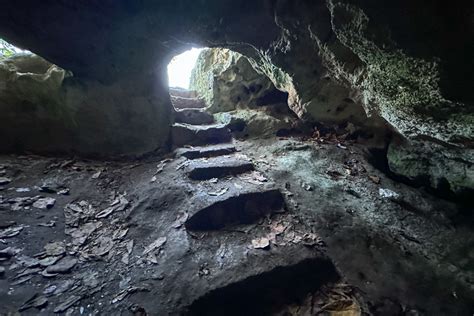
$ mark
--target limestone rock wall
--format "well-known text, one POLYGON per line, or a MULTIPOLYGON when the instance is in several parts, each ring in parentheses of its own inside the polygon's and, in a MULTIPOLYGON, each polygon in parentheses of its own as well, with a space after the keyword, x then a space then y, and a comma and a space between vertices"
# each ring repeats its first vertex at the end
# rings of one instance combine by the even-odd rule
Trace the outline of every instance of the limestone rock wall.
POLYGON ((228 49, 212 48, 203 50, 199 56, 192 74, 190 87, 201 95, 208 106, 208 111, 213 112, 221 112, 230 111, 240 108, 254 108, 260 105, 282 102, 286 102, 286 95, 275 88, 272 82, 263 74, 256 72, 246 57, 228 49), (269 100, 265 102, 272 94, 280 98, 279 100, 269 100))
POLYGON ((72 113, 65 105, 61 93, 61 86, 66 74, 64 70, 51 64, 38 56, 30 54, 19 54, 6 59, 0 59, 0 133, 1 137, 0 150, 4 151, 39 150, 47 151, 51 149, 57 144, 67 145, 71 138, 72 113))
POLYGON ((193 70, 191 80, 191 89, 196 90, 199 95, 204 98, 209 112, 214 113, 218 121, 229 125, 237 137, 265 137, 274 136, 280 129, 289 129, 296 118, 289 109, 287 103, 287 94, 277 89, 266 75, 255 70, 247 58, 239 53, 224 48, 210 48, 202 51, 193 70))
POLYGON ((388 149, 388 161, 390 169, 395 173, 406 177, 411 180, 423 183, 427 182, 434 188, 443 191, 450 191, 460 195, 467 195, 470 189, 474 187, 474 149, 460 149, 455 147, 447 148, 441 145, 432 142, 412 141, 397 141, 392 142, 388 149))
MULTIPOLYGON (((0 133, 1 137, 0 152, 25 151, 44 153, 77 153, 96 156, 111 155, 137 155, 149 152, 166 146, 169 131, 170 107, 157 106, 169 102, 169 98, 151 97, 149 91, 143 91, 143 85, 133 86, 129 82, 106 85, 97 82, 77 80, 64 70, 33 54, 21 54, 0 60, 0 133)), ((166 94, 158 93, 159 97, 166 94)))

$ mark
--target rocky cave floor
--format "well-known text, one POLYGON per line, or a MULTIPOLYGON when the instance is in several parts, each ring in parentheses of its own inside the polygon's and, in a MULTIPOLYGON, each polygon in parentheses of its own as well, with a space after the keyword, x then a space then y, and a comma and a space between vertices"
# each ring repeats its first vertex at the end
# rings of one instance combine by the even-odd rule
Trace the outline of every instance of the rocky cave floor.
MULTIPOLYGON (((471 315, 474 311, 474 240, 472 225, 459 206, 392 179, 372 165, 364 147, 354 143, 339 144, 318 138, 286 137, 233 142, 237 152, 218 157, 188 159, 181 154, 130 161, 101 161, 33 156, 0 156, 0 305, 0 315, 43 315, 57 313, 72 315, 265 315, 355 315, 364 314, 387 315, 471 315), (212 169, 215 163, 225 167, 212 169)), ((214 153, 223 145, 213 147, 214 153)))

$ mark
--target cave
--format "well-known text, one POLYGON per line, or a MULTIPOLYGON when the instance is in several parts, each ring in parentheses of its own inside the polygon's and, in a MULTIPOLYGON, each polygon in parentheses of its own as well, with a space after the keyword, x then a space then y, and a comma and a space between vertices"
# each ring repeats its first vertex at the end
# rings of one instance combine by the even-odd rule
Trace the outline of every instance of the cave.
POLYGON ((352 0, 170 1, 18 1, 3 2, 0 22, 0 315, 391 315, 474 315, 474 88, 474 30, 472 1, 449 2, 352 0))

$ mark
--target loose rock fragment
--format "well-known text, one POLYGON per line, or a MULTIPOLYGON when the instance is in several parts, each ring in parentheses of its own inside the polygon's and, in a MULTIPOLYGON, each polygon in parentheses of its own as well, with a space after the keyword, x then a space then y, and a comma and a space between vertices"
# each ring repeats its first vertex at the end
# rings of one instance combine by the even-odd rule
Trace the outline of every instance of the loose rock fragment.
POLYGON ((166 243, 167 239, 166 237, 160 237, 145 248, 142 254, 142 255, 146 255, 153 251, 154 251, 160 248, 166 243))
POLYGON ((42 276, 46 278, 52 278, 57 276, 59 274, 57 273, 48 273, 47 270, 43 270, 41 273, 42 276))
POLYGON ((0 185, 4 185, 9 184, 12 180, 10 178, 4 177, 0 177, 0 185))
POLYGON ((398 198, 399 196, 399 194, 389 189, 385 189, 381 188, 379 190, 379 195, 384 198, 398 198))
POLYGON ((302 183, 301 186, 304 190, 308 191, 312 191, 313 189, 313 188, 310 184, 304 183, 302 183))
POLYGON ((39 260, 39 265, 43 267, 47 267, 52 265, 58 262, 61 258, 60 256, 56 257, 47 257, 43 259, 39 260))
POLYGON ((105 209, 97 214, 96 217, 97 219, 104 218, 108 216, 114 212, 115 211, 115 207, 109 207, 105 209))
POLYGON ((51 220, 49 222, 45 223, 41 223, 37 224, 37 226, 44 227, 54 227, 56 222, 57 221, 51 220))
POLYGON ((65 232, 72 237, 72 242, 74 246, 82 246, 93 232, 97 229, 102 225, 100 222, 88 222, 78 228, 69 229, 65 232))
POLYGON ((124 229, 116 230, 113 235, 113 240, 119 240, 126 236, 127 234, 129 229, 127 228, 124 229))
POLYGON ((1 250, 0 251, 0 262, 3 261, 7 260, 14 256, 20 252, 20 249, 11 247, 8 247, 1 250))
POLYGON ((43 294, 49 296, 51 295, 56 291, 57 287, 56 285, 49 285, 51 286, 47 286, 43 291, 43 294))
POLYGON ((75 295, 73 295, 64 301, 54 309, 54 313, 61 313, 65 311, 69 308, 75 304, 79 301, 80 301, 82 297, 75 295))
POLYGON ((228 191, 228 188, 224 188, 220 190, 215 192, 208 192, 209 195, 214 196, 220 196, 224 194, 228 191))
POLYGON ((47 305, 48 304, 48 300, 46 297, 35 294, 35 295, 23 304, 19 309, 20 312, 32 308, 37 308, 39 309, 47 305))
POLYGON ((380 184, 380 177, 373 175, 369 175, 369 179, 376 184, 380 184))
POLYGON ((260 238, 252 240, 252 244, 253 248, 258 249, 265 249, 270 247, 270 242, 268 238, 264 237, 262 238, 260 238))
POLYGON ((15 279, 17 279, 30 275, 35 274, 41 271, 41 268, 30 268, 23 270, 23 271, 15 276, 15 279))
POLYGON ((133 240, 130 240, 126 242, 126 252, 123 253, 121 260, 124 264, 128 264, 129 262, 130 254, 131 254, 133 250, 134 242, 133 240))
POLYGON ((119 198, 114 200, 110 205, 110 206, 97 214, 96 217, 97 219, 104 218, 116 211, 124 211, 129 204, 129 202, 124 196, 120 196, 119 198))
POLYGON ((126 245, 127 252, 130 254, 132 252, 134 244, 134 241, 133 240, 129 240, 126 245))
POLYGON ((48 256, 58 256, 63 255, 66 251, 65 246, 63 242, 51 242, 53 243, 49 243, 44 246, 45 252, 48 256))
POLYGON ((287 228, 287 226, 280 223, 275 223, 271 225, 271 231, 276 235, 282 234, 287 228))
POLYGON ((66 189, 62 189, 57 192, 58 195, 69 195, 70 191, 70 189, 68 188, 64 188, 66 189))
POLYGON ((319 235, 312 233, 307 233, 303 235, 302 239, 302 243, 307 246, 311 247, 316 246, 324 246, 324 243, 322 239, 319 235))
POLYGON ((49 197, 47 198, 41 198, 36 201, 33 203, 33 207, 41 209, 49 209, 53 207, 56 201, 54 198, 49 198, 49 197))
POLYGON ((10 238, 16 236, 23 230, 23 226, 18 226, 14 227, 10 227, 6 229, 0 231, 0 239, 6 238, 10 238))
POLYGON ((148 291, 148 289, 140 287, 132 286, 127 289, 123 290, 120 292, 112 299, 111 304, 114 304, 121 301, 126 297, 131 294, 138 291, 148 291))
POLYGON ((98 256, 103 256, 105 255, 113 248, 114 244, 113 240, 109 237, 101 236, 99 239, 99 244, 92 249, 93 255, 98 256))
POLYGON ((68 256, 66 257, 65 257, 55 264, 51 266, 49 266, 46 270, 46 272, 50 274, 59 273, 67 273, 77 264, 78 260, 72 257, 68 256))

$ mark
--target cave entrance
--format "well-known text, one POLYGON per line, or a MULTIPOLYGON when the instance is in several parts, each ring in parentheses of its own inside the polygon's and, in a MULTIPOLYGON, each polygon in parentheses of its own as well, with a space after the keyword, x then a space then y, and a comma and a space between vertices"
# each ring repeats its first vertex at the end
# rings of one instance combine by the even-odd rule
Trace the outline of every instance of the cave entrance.
POLYGON ((168 65, 168 71, 169 87, 174 88, 189 89, 192 70, 196 63, 197 59, 203 48, 192 48, 172 58, 172 59, 168 65))
POLYGON ((168 65, 167 69, 168 71, 168 82, 172 104, 176 110, 187 108, 201 108, 205 106, 202 100, 198 97, 197 92, 191 89, 191 78, 193 70, 200 54, 204 48, 193 48, 178 55, 174 56, 168 65))

